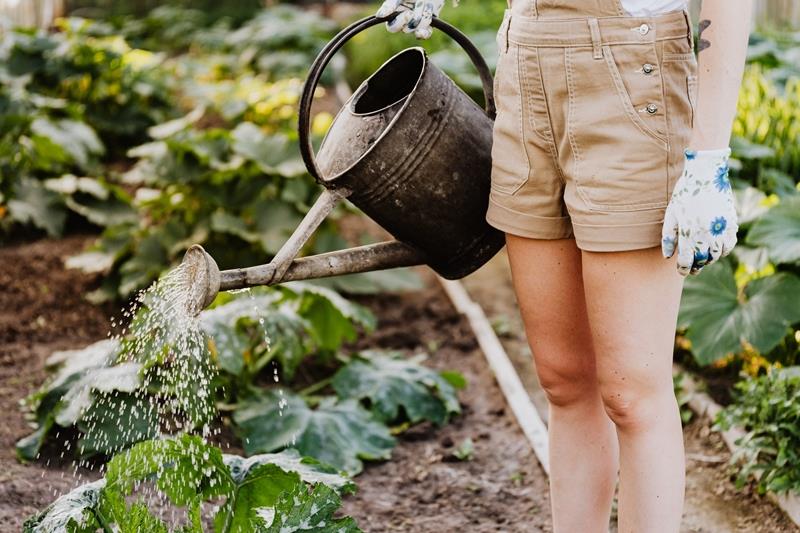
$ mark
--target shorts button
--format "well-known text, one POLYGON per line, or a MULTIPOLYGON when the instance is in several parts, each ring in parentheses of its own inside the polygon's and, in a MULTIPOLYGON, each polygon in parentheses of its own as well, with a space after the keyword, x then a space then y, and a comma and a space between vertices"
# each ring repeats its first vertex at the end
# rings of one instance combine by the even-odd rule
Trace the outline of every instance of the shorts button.
POLYGON ((642 68, 643 72, 646 74, 650 74, 654 71, 654 67, 653 65, 649 63, 645 63, 642 68))
POLYGON ((649 33, 650 29, 649 25, 645 23, 642 24, 642 25, 638 27, 638 31, 641 35, 645 35, 649 33))
POLYGON ((646 111, 650 114, 655 114, 658 110, 658 106, 655 104, 651 103, 646 106, 646 111))

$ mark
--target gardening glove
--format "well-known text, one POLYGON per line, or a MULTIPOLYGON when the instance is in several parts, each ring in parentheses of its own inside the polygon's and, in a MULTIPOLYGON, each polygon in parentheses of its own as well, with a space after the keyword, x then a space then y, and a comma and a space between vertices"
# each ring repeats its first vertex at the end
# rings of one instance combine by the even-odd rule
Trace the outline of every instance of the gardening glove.
POLYGON ((432 33, 431 25, 432 17, 438 16, 444 4, 444 0, 418 0, 414 1, 392 0, 385 0, 375 16, 381 18, 397 13, 395 17, 387 22, 386 26, 389 32, 395 33, 401 30, 406 33, 414 33, 418 39, 428 39, 432 33))
POLYGON ((736 244, 738 226, 733 194, 728 175, 728 159, 731 152, 730 148, 715 150, 685 151, 685 167, 673 190, 666 212, 662 232, 662 253, 665 258, 671 257, 677 248, 677 269, 682 276, 698 274, 703 267, 729 254, 736 244))

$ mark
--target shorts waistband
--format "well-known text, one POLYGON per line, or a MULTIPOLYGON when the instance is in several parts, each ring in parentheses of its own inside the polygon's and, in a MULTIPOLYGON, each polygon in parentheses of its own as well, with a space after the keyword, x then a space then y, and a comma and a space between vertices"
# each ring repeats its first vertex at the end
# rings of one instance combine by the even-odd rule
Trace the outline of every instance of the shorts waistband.
POLYGON ((692 39, 690 18, 686 10, 669 12, 659 15, 647 17, 620 16, 559 19, 538 18, 523 16, 513 13, 508 9, 505 14, 509 40, 517 44, 541 47, 590 47, 599 45, 638 44, 680 38, 692 39))

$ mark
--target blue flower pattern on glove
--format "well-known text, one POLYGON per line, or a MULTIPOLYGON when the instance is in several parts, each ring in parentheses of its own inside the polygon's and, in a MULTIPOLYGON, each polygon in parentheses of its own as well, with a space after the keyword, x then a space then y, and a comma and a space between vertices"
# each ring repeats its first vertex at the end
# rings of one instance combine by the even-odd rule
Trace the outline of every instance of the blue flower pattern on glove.
POLYGON ((717 236, 723 233, 727 226, 727 222, 725 217, 721 216, 714 219, 711 224, 710 231, 712 235, 717 236))
POLYGON ((663 257, 669 258, 677 252, 677 269, 681 275, 697 274, 706 266, 729 254, 737 242, 738 223, 731 184, 728 177, 730 148, 719 150, 686 150, 684 170, 674 187, 665 213, 661 244, 663 257))
POLYGON ((723 192, 731 189, 731 185, 728 176, 729 167, 726 163, 724 166, 720 167, 717 171, 714 183, 718 191, 723 192))

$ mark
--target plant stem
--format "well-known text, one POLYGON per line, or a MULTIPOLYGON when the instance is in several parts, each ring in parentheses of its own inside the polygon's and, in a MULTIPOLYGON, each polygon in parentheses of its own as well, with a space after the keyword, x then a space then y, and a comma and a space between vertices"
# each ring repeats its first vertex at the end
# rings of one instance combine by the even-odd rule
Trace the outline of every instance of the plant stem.
POLYGON ((297 393, 301 396, 307 396, 312 394, 322 389, 330 384, 333 380, 333 376, 329 376, 305 388, 297 393))

